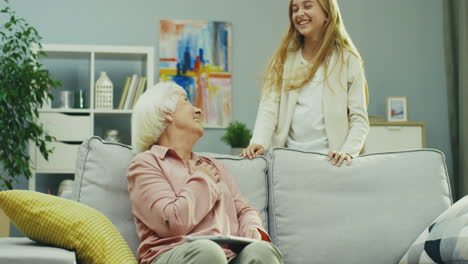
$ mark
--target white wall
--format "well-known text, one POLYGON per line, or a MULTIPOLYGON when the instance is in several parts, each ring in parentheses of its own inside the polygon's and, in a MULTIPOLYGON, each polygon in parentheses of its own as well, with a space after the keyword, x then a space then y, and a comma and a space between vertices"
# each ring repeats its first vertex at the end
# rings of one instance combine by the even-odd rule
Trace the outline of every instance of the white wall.
MULTIPOLYGON (((265 65, 276 47, 287 25, 287 0, 268 1, 264 0, 185 0, 157 1, 141 0, 125 1, 121 0, 77 1, 49 0, 36 1, 22 0, 13 0, 12 4, 18 15, 25 18, 36 27, 44 38, 43 43, 126 45, 152 45, 157 49, 159 19, 198 19, 231 21, 233 25, 233 118, 246 123, 249 127, 253 129, 258 103, 258 97, 261 84, 261 75, 265 65)), ((409 100, 409 117, 411 121, 421 121, 427 124, 427 147, 440 149, 445 153, 450 165, 451 161, 448 127, 443 37, 443 19, 442 0, 338 0, 346 26, 366 62, 366 68, 370 89, 371 102, 369 108, 370 115, 385 115, 385 97, 393 95, 407 95, 409 100)), ((219 139, 225 131, 221 130, 208 129, 195 149, 199 150, 226 153, 230 149, 219 139)))

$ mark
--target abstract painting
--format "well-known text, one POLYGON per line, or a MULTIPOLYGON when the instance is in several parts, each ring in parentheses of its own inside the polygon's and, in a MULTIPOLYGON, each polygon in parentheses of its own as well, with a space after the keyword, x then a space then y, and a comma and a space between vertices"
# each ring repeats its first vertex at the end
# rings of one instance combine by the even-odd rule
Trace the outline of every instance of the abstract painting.
POLYGON ((231 120, 231 92, 232 88, 231 61, 231 24, 226 22, 173 20, 160 20, 159 53, 160 62, 159 67, 159 75, 160 81, 174 81, 185 89, 192 104, 203 110, 205 127, 214 128, 225 128, 231 120))

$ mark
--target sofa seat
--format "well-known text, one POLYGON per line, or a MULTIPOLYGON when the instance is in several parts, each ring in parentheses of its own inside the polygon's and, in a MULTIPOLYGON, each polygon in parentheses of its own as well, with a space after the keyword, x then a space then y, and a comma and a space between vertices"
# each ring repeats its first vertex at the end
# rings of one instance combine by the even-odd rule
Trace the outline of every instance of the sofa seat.
POLYGON ((37 264, 77 264, 75 254, 73 251, 66 250, 61 248, 45 246, 39 244, 27 238, 18 238, 0 238, 0 263, 17 264, 28 264, 32 263, 37 264))

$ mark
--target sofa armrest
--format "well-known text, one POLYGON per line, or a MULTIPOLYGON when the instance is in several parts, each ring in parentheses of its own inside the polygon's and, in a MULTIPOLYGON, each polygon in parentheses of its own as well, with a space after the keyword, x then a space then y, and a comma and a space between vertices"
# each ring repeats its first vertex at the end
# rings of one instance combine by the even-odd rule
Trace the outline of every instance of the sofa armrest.
POLYGON ((76 260, 75 253, 61 248, 47 246, 39 244, 38 243, 27 238, 16 238, 11 237, 7 238, 0 238, 0 263, 17 264, 27 264, 31 263, 40 264, 77 264, 76 260))

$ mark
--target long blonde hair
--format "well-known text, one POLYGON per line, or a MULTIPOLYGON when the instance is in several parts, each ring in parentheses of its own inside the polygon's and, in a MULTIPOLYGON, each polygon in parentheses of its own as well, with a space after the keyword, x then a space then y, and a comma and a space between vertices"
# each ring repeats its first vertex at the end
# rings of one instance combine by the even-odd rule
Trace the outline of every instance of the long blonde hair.
MULTIPOLYGON (((313 57, 312 66, 307 69, 305 78, 300 77, 300 81, 286 83, 285 90, 292 90, 300 88, 312 79, 320 66, 324 64, 325 76, 327 76, 327 70, 329 62, 328 58, 336 51, 338 51, 342 62, 344 59, 344 51, 348 51, 357 57, 363 67, 363 61, 358 51, 352 41, 344 26, 338 5, 336 0, 315 0, 318 2, 325 13, 327 18, 325 25, 324 35, 319 44, 317 55, 313 57)), ((283 85, 283 79, 284 67, 288 52, 292 52, 297 51, 303 47, 304 43, 304 37, 296 30, 292 16, 293 14, 293 0, 289 0, 289 27, 282 40, 280 45, 275 52, 267 67, 264 81, 263 94, 269 95, 272 92, 280 92, 283 85)), ((367 80, 364 81, 366 92, 366 100, 368 104, 368 93, 367 80)), ((297 80, 298 75, 291 78, 297 80)))

